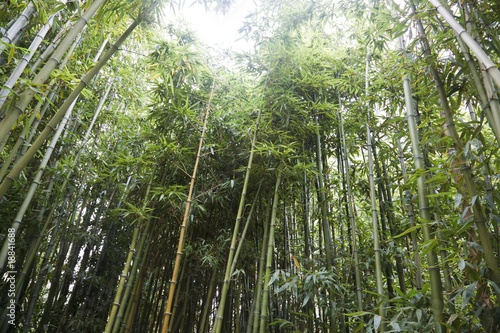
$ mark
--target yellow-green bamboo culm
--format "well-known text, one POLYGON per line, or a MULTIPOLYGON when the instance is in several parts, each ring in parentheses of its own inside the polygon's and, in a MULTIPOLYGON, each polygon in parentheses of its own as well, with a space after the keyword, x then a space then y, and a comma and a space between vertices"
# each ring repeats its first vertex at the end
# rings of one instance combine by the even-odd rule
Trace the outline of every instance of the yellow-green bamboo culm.
POLYGON ((172 276, 170 283, 169 294, 166 309, 164 313, 164 319, 161 333, 166 333, 169 326, 169 322, 171 318, 171 312, 173 304, 175 288, 177 281, 182 253, 184 245, 184 241, 190 208, 191 207, 193 191, 202 148, 208 121, 210 106, 214 92, 215 86, 215 77, 214 77, 209 98, 206 109, 202 131, 200 139, 196 158, 187 198, 185 210, 181 227, 178 246, 172 276))

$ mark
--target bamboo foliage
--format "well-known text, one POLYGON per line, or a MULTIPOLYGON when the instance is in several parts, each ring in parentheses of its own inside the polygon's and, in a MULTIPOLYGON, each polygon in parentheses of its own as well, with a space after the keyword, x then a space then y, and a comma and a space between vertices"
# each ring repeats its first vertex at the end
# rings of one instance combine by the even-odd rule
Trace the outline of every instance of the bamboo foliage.
POLYGON ((7 175, 0 185, 0 197, 2 197, 8 190, 14 181, 19 175, 36 152, 42 145, 70 107, 73 102, 74 102, 81 92, 118 49, 119 47, 139 24, 139 21, 135 20, 113 46, 81 81, 52 118, 45 128, 17 164, 13 168, 11 172, 7 175))
MULTIPOLYGON (((11 251, 2 251, 3 277, 0 287, 0 332, 259 332, 364 332, 393 331, 422 332, 496 332, 498 328, 498 259, 500 243, 498 125, 499 106, 494 77, 500 54, 498 3, 488 0, 473 3, 454 1, 385 4, 371 1, 261 1, 242 26, 241 34, 256 47, 240 52, 215 52, 175 17, 173 2, 141 0, 103 1, 92 16, 88 10, 100 1, 62 3, 19 0, 0 4, 0 29, 4 37, 30 3, 37 9, 4 47, 0 72, 3 127, 0 157, 0 239, 11 251), (481 47, 491 62, 486 64, 464 40, 469 38, 481 47), (173 10, 168 26, 152 14, 173 10), (27 103, 18 118, 16 106, 27 103), (13 327, 9 316, 13 310, 17 318, 13 327), (30 89, 37 101, 26 101, 30 89), (466 29, 455 26, 448 13, 466 29)), ((228 1, 206 1, 206 10, 221 9, 228 1)))

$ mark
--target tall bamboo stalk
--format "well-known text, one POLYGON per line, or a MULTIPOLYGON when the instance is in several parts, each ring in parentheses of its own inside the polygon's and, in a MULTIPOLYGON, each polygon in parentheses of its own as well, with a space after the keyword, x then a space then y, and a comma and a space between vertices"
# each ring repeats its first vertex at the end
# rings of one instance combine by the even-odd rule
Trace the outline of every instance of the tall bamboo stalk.
POLYGON ((222 328, 222 322, 227 295, 230 285, 230 280, 232 273, 232 266, 239 230, 240 221, 241 221, 244 209, 246 194, 248 186, 251 170, 255 148, 257 134, 261 113, 261 107, 259 109, 256 121, 256 125, 253 136, 250 149, 250 153, 246 172, 242 191, 238 210, 231 243, 226 268, 223 287, 214 325, 212 332, 216 333, 220 333, 222 328))
POLYGON ((207 128, 207 124, 210 111, 210 107, 215 88, 215 77, 214 77, 209 98, 206 109, 204 121, 196 158, 187 198, 183 220, 180 231, 179 242, 171 281, 170 282, 169 294, 166 309, 164 313, 164 319, 161 333, 166 333, 169 326, 169 321, 171 317, 171 312, 173 304, 175 288, 177 282, 177 278, 185 239, 185 234, 191 205, 194 186, 199 162, 205 134, 207 128))
MULTIPOLYGON (((500 272, 490 239, 490 233, 486 224, 486 220, 481 203, 481 200, 477 200, 478 194, 469 163, 465 160, 463 146, 455 125, 453 114, 449 104, 447 95, 442 81, 440 75, 435 66, 431 64, 430 69, 440 98, 439 100, 442 107, 442 117, 446 119, 445 128, 445 132, 452 139, 455 152, 456 160, 454 168, 463 175, 464 183, 464 187, 471 203, 474 219, 479 237, 479 241, 483 249, 483 253, 485 261, 492 279, 496 284, 500 285, 500 272)), ((421 20, 417 18, 416 21, 420 36, 424 49, 424 53, 429 59, 432 55, 427 37, 421 20)), ((415 6, 411 5, 413 15, 416 11, 415 6)), ((468 33, 461 35, 462 39, 466 35, 470 37, 468 33)), ((496 72, 488 70, 489 75, 496 72)), ((489 70, 493 67, 484 66, 489 70)))
MULTIPOLYGON (((9 169, 9 167, 16 156, 18 160, 26 150, 32 138, 32 135, 27 135, 30 133, 34 133, 40 122, 40 119, 43 117, 55 95, 55 92, 51 92, 47 97, 44 102, 40 101, 39 100, 30 117, 21 134, 16 141, 14 145, 10 150, 9 155, 5 159, 2 166, 0 170, 0 180, 1 182, 9 169), (24 152, 22 148, 20 153, 19 149, 23 143, 24 152), (25 136, 29 137, 27 141, 25 136)), ((4 148, 1 146, 0 151, 4 148)))
POLYGON ((469 49, 460 36, 456 37, 463 55, 466 61, 474 82, 479 98, 479 102, 483 109, 487 120, 497 140, 497 144, 500 145, 500 107, 496 94, 491 91, 491 79, 485 75, 483 77, 484 87, 481 81, 480 75, 470 54, 469 49), (485 87, 487 84, 491 94, 488 94, 485 87))
POLYGON ((74 21, 70 20, 66 21, 66 24, 62 27, 61 28, 57 34, 43 52, 34 63, 31 67, 30 70, 30 74, 34 74, 42 62, 46 60, 48 56, 54 52, 60 42, 62 37, 66 32, 72 28, 74 21))
MULTIPOLYGON (((73 104, 69 107, 52 140, 49 146, 46 151, 43 159, 40 165, 35 177, 25 198, 11 226, 15 234, 17 232, 21 223, 25 213, 29 206, 37 188, 40 182, 41 178, 51 156, 57 142, 58 142, 59 138, 69 119, 74 107, 76 99, 73 104)), ((6 240, 4 244, 0 253, 0 271, 5 267, 8 251, 9 242, 6 240)))
MULTIPOLYGON (((354 198, 352 193, 352 189, 350 184, 349 163, 349 158, 346 144, 343 119, 341 112, 339 112, 340 123, 341 127, 342 147, 344 157, 343 162, 345 166, 345 172, 346 186, 348 193, 348 211, 350 219, 351 229, 352 255, 354 263, 356 294, 358 309, 359 311, 363 311, 362 291, 361 278, 361 273, 359 265, 358 253, 358 249, 356 240, 357 234, 357 227, 355 215, 355 209, 354 198)), ((339 100, 340 103, 340 97, 339 100)))
POLYGON ((259 333, 266 333, 267 323, 267 316, 268 310, 270 281, 271 275, 273 257, 274 247, 274 238, 276 223, 276 217, 277 209, 279 198, 279 188, 281 181, 282 173, 281 168, 277 168, 278 173, 275 186, 273 201, 270 224, 269 234, 267 248, 266 269, 264 277, 263 292, 262 299, 262 303, 260 313, 260 326, 259 333))
MULTIPOLYGON (((374 166, 372 152, 372 142, 370 126, 369 124, 370 120, 370 112, 369 105, 367 102, 367 115, 366 128, 369 171, 369 176, 371 210, 373 230, 373 242, 375 257, 375 261, 376 281, 379 305, 378 309, 380 317, 384 318, 385 316, 384 294, 383 287, 382 275, 381 252, 379 241, 378 220, 376 196, 374 177, 374 166)), ((365 76, 365 81, 366 97, 369 97, 369 73, 370 51, 368 46, 367 49, 366 63, 365 76)), ((385 325, 383 324, 379 327, 382 333, 385 329, 385 325)))
MULTIPOLYGON (((139 243, 135 252, 132 267, 128 278, 126 284, 125 290, 122 298, 120 304, 116 318, 113 327, 112 332, 117 333, 124 318, 124 314, 127 307, 130 302, 129 297, 135 284, 135 280, 138 268, 142 258, 142 254, 145 249, 145 243, 149 238, 149 233, 151 224, 151 218, 148 218, 146 225, 142 234, 140 238, 139 243)), ((142 218, 136 223, 141 224, 142 222, 142 218)), ((145 200, 147 202, 147 195, 145 200)))
MULTIPOLYGON (((118 287, 116 291, 113 303, 107 323, 105 329, 105 333, 110 333, 112 329, 115 322, 116 316, 119 309, 120 303, 129 271, 132 267, 132 261, 134 253, 136 253, 137 249, 137 245, 136 244, 139 237, 139 233, 141 228, 142 216, 135 222, 133 238, 131 243, 126 261, 120 278, 118 287)), ((156 166, 155 169, 152 173, 149 180, 144 197, 142 207, 142 211, 144 211, 147 205, 150 191, 156 170, 156 166)), ((139 245, 143 245, 144 237, 147 233, 147 229, 143 236, 139 241, 139 245)), ((137 267, 136 259, 133 264, 137 267)))
POLYGON ((326 197, 325 193, 326 189, 324 184, 323 165, 321 140, 319 131, 320 131, 318 120, 318 116, 315 117, 316 131, 316 163, 318 170, 318 181, 319 185, 318 192, 318 200, 321 207, 321 216, 323 227, 323 234, 325 243, 326 261, 326 267, 330 272, 332 268, 334 247, 332 239, 332 234, 328 217, 328 213, 326 197))
MULTIPOLYGON (((421 290, 423 286, 422 274, 421 267, 420 258, 418 248, 417 232, 415 230, 411 232, 411 241, 413 253, 413 259, 415 266, 416 270, 415 275, 415 283, 417 290, 421 290)), ((406 185, 408 181, 408 178, 404 159, 403 150, 401 146, 401 141, 399 137, 397 139, 398 156, 402 172, 404 184, 406 185)), ((411 192, 408 188, 405 192, 406 200, 408 201, 407 205, 408 218, 411 229, 415 226, 413 206, 411 200, 411 192)), ((403 201, 404 204, 404 198, 403 201)))
MULTIPOLYGON (((416 113, 414 109, 410 80, 410 76, 406 75, 403 80, 408 126, 415 166, 417 170, 425 171, 426 170, 418 133, 417 128, 416 113)), ((432 307, 434 321, 439 324, 443 318, 443 310, 444 304, 442 292, 442 285, 439 264, 437 258, 436 251, 433 247, 427 254, 428 270, 431 285, 432 307)), ((426 182, 427 178, 424 173, 418 178, 418 190, 419 210, 423 223, 422 227, 423 231, 424 240, 429 243, 433 241, 430 228, 428 223, 432 221, 432 215, 430 210, 428 198, 429 192, 426 182)), ((403 49, 402 40, 400 38, 400 48, 403 49)))
POLYGON ((271 218, 271 204, 268 204, 266 210, 264 218, 264 232, 262 240, 260 257, 259 258, 258 270, 256 284, 256 288, 255 297, 253 301, 255 305, 254 308, 254 312, 252 328, 252 332, 255 333, 259 332, 259 327, 261 310, 262 300, 261 302, 262 291, 264 288, 264 279, 266 260, 266 256, 268 247, 269 237, 269 226, 271 218))

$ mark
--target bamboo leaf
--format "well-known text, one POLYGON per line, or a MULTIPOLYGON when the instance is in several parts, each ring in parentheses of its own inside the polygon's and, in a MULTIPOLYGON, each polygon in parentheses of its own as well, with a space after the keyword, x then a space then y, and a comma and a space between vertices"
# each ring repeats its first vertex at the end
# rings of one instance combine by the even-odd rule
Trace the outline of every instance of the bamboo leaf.
POLYGON ((15 47, 11 47, 10 51, 9 51, 7 63, 10 63, 14 55, 16 49, 15 47))
POLYGON ((457 209, 460 204, 462 200, 462 195, 461 193, 457 193, 455 197, 455 200, 454 209, 457 209))
POLYGON ((382 318, 380 315, 376 314, 375 313, 374 320, 374 327, 376 331, 380 326, 382 318))
POLYGON ((274 282, 278 279, 280 271, 278 269, 273 275, 269 281, 269 284, 268 282, 267 287, 271 286, 274 282))
POLYGON ((397 238, 401 237, 416 230, 421 228, 423 226, 419 225, 416 225, 414 226, 410 228, 409 228, 402 233, 393 237, 394 239, 397 238))

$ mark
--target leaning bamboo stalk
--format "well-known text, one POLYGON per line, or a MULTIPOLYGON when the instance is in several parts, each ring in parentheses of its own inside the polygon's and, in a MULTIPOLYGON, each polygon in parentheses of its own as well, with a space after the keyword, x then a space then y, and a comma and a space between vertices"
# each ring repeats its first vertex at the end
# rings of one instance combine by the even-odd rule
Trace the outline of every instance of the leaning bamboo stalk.
POLYGON ((30 68, 30 74, 34 74, 34 73, 38 68, 42 62, 46 60, 58 46, 61 39, 64 34, 65 33, 72 28, 73 24, 73 22, 70 18, 66 23, 64 27, 61 28, 57 34, 52 40, 51 42, 30 68))
MULTIPOLYGON (((74 103, 69 107, 52 140, 49 146, 46 151, 43 159, 40 165, 36 175, 24 200, 11 226, 12 228, 16 234, 22 222, 23 217, 29 206, 37 188, 40 182, 41 178, 51 156, 56 144, 58 141, 61 134, 67 123, 72 112, 73 108, 76 103, 76 98, 74 103)), ((6 262, 8 251, 9 243, 6 238, 2 250, 0 253, 0 270, 4 268, 6 262)))
MULTIPOLYGON (((26 140, 26 135, 37 128, 41 118, 44 114, 51 102, 55 95, 56 94, 52 92, 47 98, 45 102, 39 101, 35 107, 27 123, 23 129, 23 131, 16 141, 14 145, 10 150, 9 154, 4 161, 1 169, 0 170, 0 181, 2 181, 16 155, 18 156, 17 159, 19 159, 26 150, 22 151, 18 154, 19 149, 24 142, 23 149, 29 145, 30 140, 26 140), (33 123, 35 125, 32 127, 33 123)), ((0 152, 2 149, 0 147, 0 152)))
POLYGON ((497 140, 497 144, 500 144, 500 109, 498 101, 495 94, 492 91, 492 86, 490 76, 483 75, 483 79, 484 87, 481 81, 480 76, 473 60, 470 55, 468 47, 464 43, 458 35, 457 37, 458 42, 467 63, 475 85, 475 87, 479 96, 479 100, 480 104, 483 109, 491 129, 497 140), (486 85, 489 85, 489 89, 490 93, 487 93, 486 85))
MULTIPOLYGON (((47 80, 52 72, 57 66, 77 35, 79 34, 98 9, 106 0, 97 0, 92 3, 88 9, 75 24, 62 41, 44 66, 30 83, 33 85, 41 85, 47 80)), ((28 105, 34 96, 36 92, 28 87, 24 91, 12 109, 0 123, 0 143, 6 140, 12 127, 21 114, 25 111, 28 105)))
POLYGON ((229 252, 225 274, 223 287, 214 325, 212 332, 216 333, 220 333, 222 328, 222 322, 227 295, 230 285, 230 280, 232 273, 232 267, 235 250, 239 231, 239 226, 242 218, 245 205, 246 194, 247 190, 252 166, 259 123, 261 114, 261 109, 259 109, 256 121, 256 125, 253 136, 250 149, 250 153, 246 172, 236 219, 233 231, 232 239, 229 252))
MULTIPOLYGON (((2 180, 13 158, 17 153, 20 143, 24 142, 23 146, 16 159, 15 164, 19 161, 29 147, 38 126, 49 105, 50 105, 56 95, 56 91, 52 91, 55 82, 51 82, 49 90, 50 90, 39 116, 38 112, 41 102, 38 102, 30 117, 28 124, 14 146, 4 164, 0 170, 0 181, 2 180), (28 130, 29 134, 28 139, 25 139, 28 130), (34 122, 33 128, 31 127, 34 122)), ((113 81, 113 77, 109 77, 107 83, 105 84, 106 88, 104 95, 101 98, 95 111, 94 116, 82 141, 82 148, 88 140, 89 135, 107 97, 113 81)), ((62 70, 70 57, 66 57, 64 61, 60 64, 59 69, 62 70)), ((94 59, 98 59, 105 44, 104 42, 103 46, 97 53, 94 59)), ((79 149, 73 163, 75 165, 82 149, 79 149)), ((68 178, 69 178, 72 170, 66 177, 65 183, 60 187, 64 190, 68 178)), ((74 42, 72 46, 77 46, 74 42)), ((69 51, 69 55, 73 52, 69 51)))
MULTIPOLYGON (((461 51, 467 63, 470 73, 472 76, 476 90, 479 96, 479 103, 485 114, 487 121, 491 128, 497 140, 497 144, 500 145, 500 105, 490 77, 485 71, 483 71, 482 80, 475 63, 470 53, 469 49, 460 36, 454 33, 461 51)), ((463 6, 464 13, 466 24, 466 28, 473 38, 475 37, 472 32, 473 30, 469 12, 467 6, 463 6)), ((445 30, 444 24, 438 20, 438 24, 444 32, 445 30)), ((484 67, 481 63, 479 67, 484 67)))
POLYGON ((491 76, 498 88, 500 88, 500 72, 496 66, 489 57, 484 51, 481 47, 471 36, 455 19, 447 9, 441 4, 439 0, 429 0, 435 6, 438 11, 448 23, 452 28, 462 39, 476 56, 480 62, 485 68, 486 72, 491 76))
MULTIPOLYGON (((441 116, 446 119, 445 132, 453 141, 455 153, 458 158, 454 167, 457 173, 461 173, 464 180, 464 191, 472 202, 470 204, 479 236, 479 241, 482 247, 485 261, 491 276, 491 280, 500 285, 500 272, 490 239, 490 233, 486 223, 486 219, 480 200, 477 200, 478 196, 476 185, 473 178, 470 164, 464 159, 464 149, 459 135, 457 131, 452 111, 449 104, 447 95, 442 81, 440 75, 435 66, 429 66, 440 98, 439 99, 442 107, 441 116)), ((420 36, 424 49, 424 54, 428 57, 432 56, 429 43, 421 20, 417 18, 416 21, 420 36)), ((415 6, 411 3, 412 15, 416 12, 415 6)))
POLYGON ((54 18, 56 14, 52 14, 43 27, 40 30, 35 37, 25 53, 13 71, 0 92, 0 109, 1 109, 10 92, 16 83, 43 40, 45 36, 53 24, 54 18))
POLYGON ((197 154, 191 179, 190 186, 187 198, 183 221, 181 226, 178 247, 171 281, 170 282, 169 294, 166 309, 164 313, 164 320, 161 333, 165 333, 169 326, 169 321, 171 317, 171 313, 174 295, 179 269, 185 238, 185 234, 191 205, 193 192, 197 171, 206 130, 207 128, 207 124, 210 111, 210 107, 215 88, 215 77, 214 77, 209 98, 206 109, 203 126, 198 148, 197 154))
POLYGON ((246 234, 250 225, 257 202, 257 200, 259 197, 262 186, 262 182, 261 182, 258 188, 254 199, 249 213, 243 230, 240 237, 237 248, 232 261, 230 272, 231 277, 233 273, 236 268, 237 261, 243 247, 246 236, 246 234))
POLYGON ((66 111, 72 103, 92 79, 113 55, 117 51, 119 47, 126 39, 140 22, 140 19, 136 19, 129 27, 119 39, 86 76, 85 76, 59 109, 25 154, 14 167, 10 173, 6 177, 0 185, 0 198, 6 193, 11 186, 13 182, 19 175, 48 137, 62 118, 66 111))
POLYGON ((19 17, 9 29, 6 33, 1 39, 0 46, 0 53, 6 48, 6 44, 12 43, 23 29, 29 24, 29 20, 35 11, 35 5, 31 1, 26 8, 22 11, 19 17))

